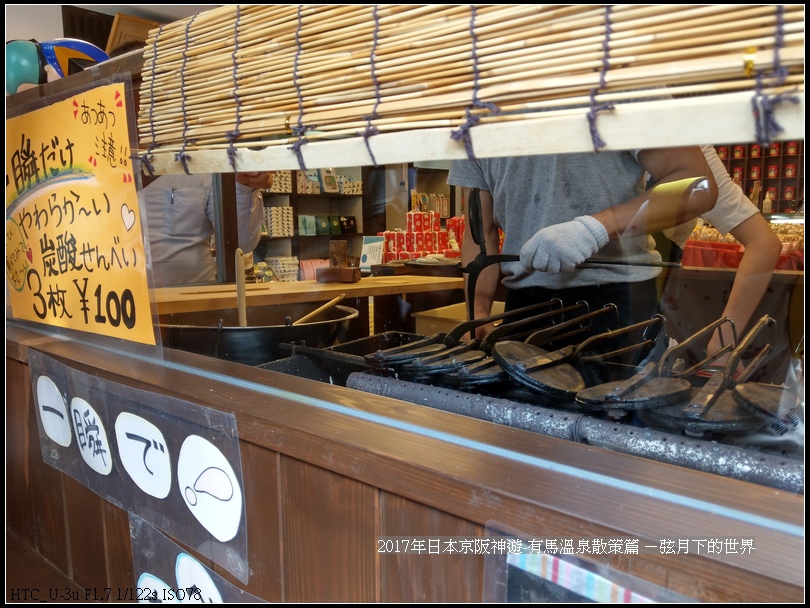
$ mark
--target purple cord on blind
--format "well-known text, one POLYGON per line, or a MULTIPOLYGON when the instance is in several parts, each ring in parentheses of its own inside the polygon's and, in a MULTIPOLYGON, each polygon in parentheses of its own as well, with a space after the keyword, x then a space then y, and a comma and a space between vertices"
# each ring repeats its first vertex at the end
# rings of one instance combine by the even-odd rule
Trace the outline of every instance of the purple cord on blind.
POLYGON ((500 113, 500 108, 494 104, 480 101, 478 97, 480 86, 479 80, 480 72, 478 63, 477 44, 477 36, 475 28, 475 19, 477 15, 477 10, 475 5, 470 5, 471 12, 470 25, 470 35, 472 44, 473 78, 472 104, 465 109, 465 114, 466 120, 459 128, 451 133, 451 138, 455 141, 462 140, 464 144, 467 155, 470 160, 475 159, 470 133, 470 129, 480 121, 480 116, 472 114, 471 108, 479 108, 486 109, 495 114, 500 113))
POLYGON ((296 154, 301 172, 305 171, 306 167, 301 149, 309 141, 304 135, 308 129, 303 123, 304 108, 303 107, 303 98, 299 81, 299 76, 298 72, 300 55, 302 51, 302 46, 300 38, 300 33, 303 25, 302 12, 302 5, 298 5, 297 10, 297 25, 295 34, 296 48, 293 71, 293 79, 298 99, 299 111, 298 124, 291 129, 293 135, 299 138, 293 145, 287 148, 296 154))
POLYGON ((234 49, 232 55, 234 92, 236 123, 235 130, 226 132, 226 137, 229 142, 229 146, 227 152, 230 164, 236 173, 236 155, 237 151, 234 144, 240 135, 239 128, 241 120, 240 112, 241 104, 241 100, 238 91, 238 77, 237 54, 239 50, 239 22, 241 14, 240 6, 236 4, 236 15, 234 27, 234 49))
MULTIPOLYGON (((149 115, 151 135, 152 140, 149 144, 146 151, 143 155, 131 154, 130 158, 140 161, 147 170, 150 176, 155 176, 154 167, 151 162, 152 155, 150 153, 159 146, 156 141, 155 125, 154 117, 155 101, 154 91, 155 81, 154 76, 150 82, 150 94, 149 115)), ((153 55, 153 66, 157 64, 157 43, 163 31, 164 24, 160 24, 152 45, 153 55)))
POLYGON ((611 103, 596 104, 596 94, 599 89, 603 89, 606 85, 606 75, 609 68, 610 40, 612 32, 611 14, 612 8, 610 5, 605 5, 605 35, 602 44, 603 51, 602 62, 602 67, 600 71, 599 87, 590 89, 590 109, 587 115, 594 151, 598 151, 607 145, 600 136, 596 128, 596 117, 597 113, 605 111, 611 111, 616 107, 611 103))
POLYGON ((183 144, 181 150, 175 154, 175 160, 181 163, 186 174, 191 175, 190 171, 188 167, 188 161, 192 158, 186 152, 186 145, 194 141, 187 139, 187 133, 189 126, 186 111, 185 75, 188 58, 189 38, 189 32, 191 27, 197 16, 193 15, 189 20, 185 28, 185 35, 181 73, 181 108, 183 119, 183 144))
POLYGON ((786 100, 797 105, 801 100, 794 94, 796 90, 771 96, 763 92, 766 77, 771 77, 775 80, 767 86, 778 87, 784 84, 788 74, 786 67, 780 64, 780 50, 784 45, 784 5, 776 5, 776 27, 773 64, 772 69, 774 74, 767 76, 762 71, 757 74, 756 81, 756 91, 752 100, 752 104, 757 142, 763 145, 768 145, 779 132, 784 131, 774 117, 776 106, 786 100))
POLYGON ((373 166, 378 166, 376 159, 371 149, 369 138, 379 133, 379 129, 371 123, 377 116, 377 110, 381 101, 381 97, 379 83, 376 72, 375 56, 379 38, 379 26, 378 7, 374 4, 372 12, 374 22, 373 41, 370 57, 370 66, 372 81, 375 88, 375 103, 371 115, 367 117, 367 125, 365 131, 361 133, 364 138, 366 147, 372 160, 373 166))

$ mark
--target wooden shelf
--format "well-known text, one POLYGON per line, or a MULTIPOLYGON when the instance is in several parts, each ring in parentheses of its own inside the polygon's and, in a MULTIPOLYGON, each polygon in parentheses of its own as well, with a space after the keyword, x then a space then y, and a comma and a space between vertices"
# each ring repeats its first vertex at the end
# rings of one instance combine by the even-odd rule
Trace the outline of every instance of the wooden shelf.
POLYGON ((772 213, 765 213, 766 216, 773 214, 789 214, 801 207, 804 199, 804 141, 797 139, 776 141, 769 147, 761 147, 757 144, 736 143, 732 144, 719 144, 716 148, 731 177, 739 181, 746 195, 751 196, 756 180, 761 183, 761 191, 759 198, 753 202, 762 210, 766 194, 769 190, 774 193, 772 213), (788 151, 788 143, 795 144, 795 151, 788 151), (725 159, 721 153, 723 148, 727 151, 725 159))
MULTIPOLYGON (((292 193, 264 191, 265 207, 293 207, 293 236, 263 238, 261 242, 264 246, 264 256, 295 256, 301 260, 323 258, 329 258, 329 241, 333 239, 343 239, 349 241, 349 256, 360 258, 362 246, 363 194, 325 193, 298 193, 298 171, 292 170, 291 175, 292 193), (337 233, 310 235, 299 234, 299 215, 326 216, 353 216, 358 232, 350 233, 337 233)), ((362 169, 349 167, 338 169, 338 174, 347 174, 357 179, 362 179, 362 169)))

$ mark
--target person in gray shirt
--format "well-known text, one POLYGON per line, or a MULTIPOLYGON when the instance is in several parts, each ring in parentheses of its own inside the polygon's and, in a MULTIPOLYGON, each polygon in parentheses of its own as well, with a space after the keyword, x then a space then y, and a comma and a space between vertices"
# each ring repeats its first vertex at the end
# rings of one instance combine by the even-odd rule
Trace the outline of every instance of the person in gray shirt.
MULTIPOLYGON (((566 306, 584 300, 591 310, 615 303, 622 327, 650 319, 659 310, 656 277, 661 269, 648 264, 662 261, 651 234, 684 223, 714 208, 718 192, 712 173, 699 147, 687 147, 458 160, 451 163, 447 183, 462 188, 462 197, 466 204, 472 188, 480 189, 482 233, 488 254, 498 254, 500 228, 504 234, 502 254, 519 254, 520 261, 500 263, 506 293, 505 310, 510 311, 559 297, 566 306), (679 206, 648 204, 650 193, 645 188, 649 176, 658 184, 693 178, 696 186, 679 206), (579 264, 598 253, 601 258, 649 265, 610 265, 578 268, 579 264)), ((477 278, 473 309, 475 319, 489 315, 500 275, 498 264, 484 269, 477 278)), ((461 248, 464 267, 473 261, 480 250, 466 228, 461 248)), ((493 327, 487 326, 477 329, 476 336, 482 339, 493 327)), ((466 223, 470 221, 465 204, 466 223)))

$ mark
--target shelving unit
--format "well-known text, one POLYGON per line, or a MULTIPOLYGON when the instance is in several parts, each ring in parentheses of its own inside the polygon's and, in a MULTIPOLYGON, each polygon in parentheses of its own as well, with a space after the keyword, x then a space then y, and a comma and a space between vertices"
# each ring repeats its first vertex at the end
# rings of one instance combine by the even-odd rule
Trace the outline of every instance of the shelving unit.
MULTIPOLYGON (((349 257, 359 257, 362 249, 363 223, 363 194, 347 194, 322 192, 310 194, 298 191, 298 171, 292 170, 291 175, 289 192, 264 191, 264 207, 293 207, 293 235, 277 237, 264 235, 257 251, 261 257, 274 256, 296 256, 299 260, 329 258, 329 241, 333 239, 348 240, 349 257), (299 217, 303 215, 321 217, 354 218, 355 232, 347 232, 309 235, 301 234, 299 227, 299 217)), ((361 167, 335 168, 336 175, 344 175, 360 181, 362 177, 361 167)))
POLYGON ((763 147, 756 144, 718 144, 716 148, 731 177, 739 182, 747 195, 751 197, 756 180, 761 182, 761 192, 755 203, 762 210, 767 191, 773 192, 773 204, 770 214, 793 214, 800 208, 804 200, 804 140, 798 140, 773 142, 769 147, 763 147))

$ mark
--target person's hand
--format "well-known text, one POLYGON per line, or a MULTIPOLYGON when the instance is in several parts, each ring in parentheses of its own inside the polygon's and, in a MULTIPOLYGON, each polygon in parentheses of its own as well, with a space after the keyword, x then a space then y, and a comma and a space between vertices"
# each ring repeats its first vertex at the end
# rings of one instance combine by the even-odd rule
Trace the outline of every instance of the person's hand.
POLYGON ((254 189, 271 189, 273 182, 274 171, 269 171, 267 172, 240 172, 236 174, 236 178, 237 182, 254 189))
POLYGON ((609 237, 606 228, 592 216, 579 216, 573 220, 541 229, 523 245, 520 251, 520 262, 526 271, 536 270, 550 273, 571 272, 581 263, 590 257, 609 242, 609 237))

